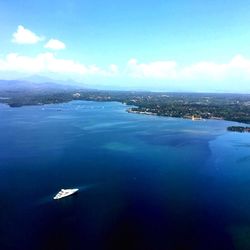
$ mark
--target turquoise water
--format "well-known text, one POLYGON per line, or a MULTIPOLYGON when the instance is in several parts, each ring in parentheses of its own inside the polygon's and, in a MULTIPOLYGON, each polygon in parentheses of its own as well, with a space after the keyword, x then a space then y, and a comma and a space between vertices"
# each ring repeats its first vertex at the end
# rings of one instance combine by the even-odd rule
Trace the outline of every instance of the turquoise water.
POLYGON ((0 107, 0 249, 164 249, 206 250, 215 249, 250 249, 250 134, 244 134, 227 132, 226 127, 237 123, 221 121, 197 121, 142 115, 127 113, 125 104, 112 103, 75 101, 66 104, 62 104, 13 108, 4 105, 0 107), (54 201, 53 196, 62 188, 76 188, 80 189, 78 194, 59 201, 54 201))

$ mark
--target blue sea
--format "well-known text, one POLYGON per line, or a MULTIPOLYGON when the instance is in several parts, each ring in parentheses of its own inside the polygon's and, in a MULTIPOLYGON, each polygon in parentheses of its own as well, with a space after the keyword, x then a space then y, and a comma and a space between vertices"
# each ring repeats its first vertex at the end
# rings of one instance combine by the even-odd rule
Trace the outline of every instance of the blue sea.
POLYGON ((227 126, 239 124, 233 122, 206 120, 199 121, 126 113, 127 106, 117 102, 96 102, 74 101, 69 103, 38 106, 26 106, 19 108, 11 108, 5 105, 0 105, 0 250, 68 249, 99 250, 123 249, 134 250, 243 250, 250 249, 250 134, 244 133, 227 132, 227 126), (78 194, 57 201, 53 200, 54 195, 62 188, 79 188, 78 194))

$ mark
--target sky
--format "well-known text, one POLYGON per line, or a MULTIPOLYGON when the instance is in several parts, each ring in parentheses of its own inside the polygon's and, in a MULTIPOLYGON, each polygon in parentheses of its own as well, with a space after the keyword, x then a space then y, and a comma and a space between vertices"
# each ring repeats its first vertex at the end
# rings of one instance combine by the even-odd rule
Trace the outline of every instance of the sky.
POLYGON ((71 79, 94 87, 99 86, 103 88, 163 91, 227 92, 250 93, 250 0, 177 0, 173 1, 167 0, 128 0, 124 1, 116 0, 60 0, 48 1, 14 0, 10 1, 0 0, 0 79, 17 79, 37 75, 63 80, 71 79))

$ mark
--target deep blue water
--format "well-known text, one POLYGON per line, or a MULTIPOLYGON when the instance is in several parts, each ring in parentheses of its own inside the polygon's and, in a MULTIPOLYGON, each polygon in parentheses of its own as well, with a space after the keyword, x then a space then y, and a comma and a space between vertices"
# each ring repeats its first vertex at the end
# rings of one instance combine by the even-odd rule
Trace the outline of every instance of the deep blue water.
POLYGON ((244 134, 227 132, 226 127, 236 123, 221 121, 194 121, 125 113, 127 107, 119 103, 86 102, 77 101, 64 104, 12 108, 0 104, 0 249, 70 249, 99 250, 105 249, 182 250, 213 250, 250 249, 250 134, 244 134), (79 194, 57 201, 53 201, 53 196, 62 188, 76 188, 80 189, 79 194))

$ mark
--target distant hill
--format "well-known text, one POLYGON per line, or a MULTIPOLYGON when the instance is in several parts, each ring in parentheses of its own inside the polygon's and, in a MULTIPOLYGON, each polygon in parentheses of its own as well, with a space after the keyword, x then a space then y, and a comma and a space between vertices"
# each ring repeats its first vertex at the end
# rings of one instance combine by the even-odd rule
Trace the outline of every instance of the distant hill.
POLYGON ((56 83, 62 85, 73 86, 79 88, 83 88, 83 83, 78 82, 71 79, 63 80, 59 80, 52 78, 40 75, 33 75, 26 77, 17 79, 15 80, 29 81, 27 82, 38 83, 56 83))
POLYGON ((24 80, 0 80, 0 92, 4 92, 8 91, 13 92, 32 92, 36 93, 47 92, 51 92, 66 91, 80 89, 79 85, 78 87, 70 85, 62 84, 48 81, 44 82, 37 83, 35 82, 24 80))
POLYGON ((39 83, 50 82, 57 83, 57 81, 51 78, 39 75, 33 75, 29 76, 21 78, 15 79, 21 81, 25 81, 35 83, 39 83))

